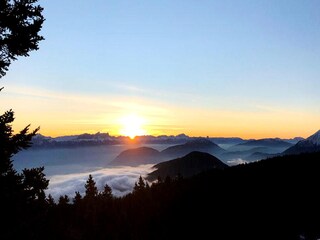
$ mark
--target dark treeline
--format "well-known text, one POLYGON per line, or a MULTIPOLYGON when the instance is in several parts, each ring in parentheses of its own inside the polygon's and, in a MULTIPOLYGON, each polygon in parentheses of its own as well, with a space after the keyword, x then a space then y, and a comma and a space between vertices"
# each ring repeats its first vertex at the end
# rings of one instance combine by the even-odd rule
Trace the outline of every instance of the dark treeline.
POLYGON ((201 240, 209 236, 213 239, 301 239, 315 239, 320 236, 320 228, 319 169, 320 153, 280 157, 246 165, 242 165, 223 170, 213 170, 188 179, 168 179, 149 186, 140 178, 134 189, 133 193, 121 198, 103 197, 103 193, 96 193, 88 197, 88 191, 83 199, 68 205, 64 203, 53 206, 47 216, 44 231, 53 239, 177 239, 194 237, 201 240))
POLYGON ((77 192, 74 197, 63 196, 55 203, 51 197, 47 197, 45 202, 35 200, 24 204, 22 209, 23 215, 19 214, 11 224, 7 224, 4 230, 8 238, 19 237, 25 239, 178 239, 189 238, 203 239, 208 236, 212 239, 316 239, 320 237, 319 170, 320 153, 291 156, 279 157, 249 164, 241 165, 221 170, 212 170, 187 179, 178 178, 174 179, 168 178, 158 181, 150 186, 140 177, 132 193, 122 198, 114 198, 108 185, 99 193, 96 187, 94 180, 90 175, 85 186, 86 192, 83 197, 77 192))

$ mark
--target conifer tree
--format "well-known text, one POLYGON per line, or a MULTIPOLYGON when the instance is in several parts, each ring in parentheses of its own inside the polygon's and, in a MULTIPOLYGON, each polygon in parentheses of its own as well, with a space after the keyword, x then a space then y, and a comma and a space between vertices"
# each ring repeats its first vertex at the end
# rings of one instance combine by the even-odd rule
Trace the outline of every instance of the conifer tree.
MULTIPOLYGON (((37 34, 41 29, 44 19, 42 15, 43 8, 36 4, 39 0, 0 0, 0 78, 4 76, 11 62, 19 56, 27 56, 30 51, 38 49, 38 43, 45 38, 37 34)), ((18 174, 14 169, 12 163, 12 157, 21 150, 28 148, 31 144, 31 139, 37 132, 39 128, 29 132, 30 124, 15 135, 12 128, 12 123, 14 120, 14 112, 10 109, 0 116, 0 192, 4 194, 2 200, 10 202, 23 201, 25 194, 24 190, 32 190, 37 189, 36 196, 30 198, 44 199, 43 190, 47 187, 47 182, 43 181, 40 185, 39 181, 37 186, 32 186, 30 179, 31 175, 39 180, 44 180, 44 176, 39 169, 30 171, 26 171, 22 174, 18 174), (37 173, 40 176, 36 177, 37 173)))
POLYGON ((75 197, 73 199, 73 203, 75 204, 79 204, 81 202, 82 198, 82 197, 80 193, 81 192, 76 191, 75 193, 75 197))
POLYGON ((0 3, 0 78, 5 75, 6 72, 12 61, 16 60, 20 56, 29 56, 29 51, 38 50, 38 42, 44 39, 39 33, 45 20, 42 14, 43 8, 36 4, 39 0, 1 0, 0 3))
MULTIPOLYGON (((44 190, 48 187, 48 183, 43 172, 43 168, 38 168, 25 170, 21 173, 17 173, 12 164, 12 157, 21 150, 30 147, 32 137, 38 132, 39 128, 29 132, 30 125, 27 126, 18 133, 14 133, 12 126, 14 119, 14 112, 11 109, 0 116, 0 185, 1 203, 0 210, 2 219, 6 220, 2 224, 1 239, 12 239, 19 238, 19 228, 24 229, 30 229, 26 224, 33 225, 41 214, 38 210, 42 209, 43 204, 52 202, 52 197, 46 201, 44 190), (27 216, 31 213, 34 214, 32 223, 32 215, 27 216), (28 210, 32 206, 33 211, 28 210), (42 202, 39 204, 33 204, 42 202)), ((20 56, 28 56, 29 52, 38 49, 38 42, 45 39, 38 34, 44 21, 42 14, 43 8, 36 4, 39 0, 0 0, 0 79, 5 75, 12 61, 16 60, 20 56)), ((0 85, 0 92, 3 88, 0 85)), ((28 238, 25 232, 24 237, 28 238)))
POLYGON ((86 189, 85 193, 85 197, 88 198, 93 198, 97 196, 98 194, 98 192, 95 181, 93 179, 92 175, 90 174, 88 179, 85 185, 85 189, 86 189))
POLYGON ((111 187, 106 183, 104 187, 104 189, 100 194, 100 196, 104 199, 111 199, 113 198, 112 191, 111 187))
POLYGON ((68 196, 66 195, 62 196, 59 197, 59 202, 57 203, 61 206, 64 206, 68 204, 69 204, 70 200, 68 196))
POLYGON ((48 188, 49 182, 50 181, 45 178, 45 174, 43 173, 44 169, 44 167, 38 167, 40 168, 24 169, 23 172, 23 185, 25 193, 29 201, 37 200, 40 201, 44 202, 46 198, 44 190, 48 188))
POLYGON ((51 194, 49 194, 46 200, 48 205, 52 207, 53 206, 55 205, 55 201, 51 194))
POLYGON ((134 192, 139 192, 143 191, 146 187, 145 181, 143 179, 141 175, 138 180, 135 184, 133 191, 134 192))
MULTIPOLYGON (((28 195, 24 193, 24 190, 36 189, 38 197, 40 197, 40 192, 44 194, 43 190, 46 189, 48 182, 39 183, 34 183, 38 186, 33 186, 33 183, 31 182, 31 178, 39 180, 44 180, 43 169, 34 170, 26 171, 22 174, 18 174, 13 168, 12 159, 13 155, 17 153, 21 150, 30 147, 32 137, 35 135, 39 128, 36 129, 29 134, 29 125, 22 130, 16 134, 13 133, 12 125, 11 125, 14 120, 14 113, 11 109, 0 116, 0 192, 4 193, 2 200, 10 202, 19 200, 22 201, 24 197, 28 195), (36 172, 40 176, 35 176, 36 172)), ((34 199, 37 197, 31 197, 34 199)))

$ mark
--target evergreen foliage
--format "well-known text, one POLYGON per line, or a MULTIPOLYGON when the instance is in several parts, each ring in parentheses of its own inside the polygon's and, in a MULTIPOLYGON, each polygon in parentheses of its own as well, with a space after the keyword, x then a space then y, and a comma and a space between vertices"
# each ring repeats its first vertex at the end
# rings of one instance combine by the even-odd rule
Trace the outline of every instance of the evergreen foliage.
POLYGON ((38 33, 41 30, 44 19, 42 14, 43 8, 37 4, 38 0, 0 0, 0 78, 5 75, 6 72, 12 61, 16 60, 20 56, 29 56, 29 52, 33 50, 38 50, 38 43, 45 38, 38 33))
POLYGON ((112 191, 111 187, 107 184, 105 184, 103 191, 100 193, 98 194, 104 199, 111 199, 113 198, 112 191))
POLYGON ((90 198, 88 199, 96 197, 98 194, 98 189, 97 189, 95 181, 93 179, 92 175, 90 174, 88 179, 85 185, 85 190, 86 188, 85 194, 85 198, 90 198))
MULTIPOLYGON (((168 178, 164 181, 159 181, 150 185, 140 176, 136 183, 132 193, 120 198, 103 198, 105 192, 110 193, 108 186, 103 191, 84 202, 78 201, 70 205, 57 215, 56 211, 46 216, 49 221, 62 227, 46 226, 45 231, 54 239, 183 239, 204 239, 208 238, 213 239, 298 239, 302 237, 306 239, 316 239, 320 237, 320 225, 319 218, 320 214, 319 199, 316 189, 318 189, 318 178, 320 171, 320 153, 314 153, 295 156, 284 156, 243 165, 231 167, 226 169, 214 169, 190 178, 168 178), (70 236, 70 228, 76 234, 70 236)), ((89 176, 86 186, 95 186, 93 178, 89 176)))
POLYGON ((134 187, 133 192, 139 192, 137 193, 142 192, 144 192, 142 191, 146 188, 146 184, 141 175, 138 180, 138 182, 136 182, 134 187))
MULTIPOLYGON (((2 239, 14 239, 27 238, 31 239, 32 233, 40 230, 43 223, 38 220, 45 215, 47 206, 55 205, 51 195, 47 200, 45 194, 45 189, 47 189, 49 181, 45 177, 43 167, 30 169, 24 169, 20 174, 13 168, 12 157, 20 151, 31 146, 31 138, 38 132, 39 128, 29 132, 30 124, 19 132, 15 134, 12 128, 12 123, 14 120, 14 112, 11 109, 0 116, 0 208, 1 216, 3 220, 0 234, 2 239)), ((29 52, 33 50, 37 50, 39 41, 43 40, 42 36, 38 35, 44 20, 42 13, 42 8, 36 4, 38 0, 0 0, 0 78, 4 76, 8 68, 12 61, 16 60, 18 56, 28 56, 29 52)))

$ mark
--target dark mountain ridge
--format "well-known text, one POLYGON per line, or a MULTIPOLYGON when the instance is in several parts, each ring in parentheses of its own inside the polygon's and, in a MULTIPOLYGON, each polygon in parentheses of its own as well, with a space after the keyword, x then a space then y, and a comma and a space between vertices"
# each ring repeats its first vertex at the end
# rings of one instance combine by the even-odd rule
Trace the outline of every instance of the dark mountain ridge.
POLYGON ((160 176, 163 180, 168 176, 174 178, 178 176, 189 177, 208 170, 211 169, 224 169, 229 166, 222 162, 217 158, 207 153, 194 151, 182 157, 175 159, 160 163, 154 166, 156 170, 148 174, 147 180, 151 181, 156 180, 160 176))
POLYGON ((236 151, 241 149, 245 149, 247 150, 251 148, 258 147, 277 148, 283 148, 285 149, 291 147, 292 145, 291 143, 284 141, 278 138, 265 138, 267 139, 250 140, 244 143, 241 143, 236 145, 229 148, 228 151, 236 151))
POLYGON ((161 152, 161 154, 167 157, 174 158, 181 157, 193 151, 199 151, 209 153, 213 155, 219 155, 225 152, 227 152, 226 151, 211 141, 205 138, 197 138, 199 139, 192 140, 187 142, 187 143, 170 147, 169 147, 161 152))
POLYGON ((299 141, 298 143, 288 149, 283 152, 284 155, 291 154, 295 154, 313 152, 319 152, 320 150, 320 130, 315 133, 307 138, 307 139, 299 141))
POLYGON ((109 164, 112 165, 119 165, 132 166, 136 166, 144 164, 155 164, 159 162, 163 158, 161 154, 158 150, 152 148, 146 147, 138 147, 140 148, 129 149, 122 152, 109 164))
POLYGON ((186 143, 169 147, 160 152, 152 148, 146 147, 131 149, 126 150, 118 155, 111 163, 111 165, 124 165, 135 166, 143 164, 152 164, 157 163, 163 161, 185 156, 189 153, 195 151, 206 152, 215 155, 219 156, 221 154, 225 152, 225 150, 221 148, 216 144, 207 139, 201 138, 189 141, 186 143))

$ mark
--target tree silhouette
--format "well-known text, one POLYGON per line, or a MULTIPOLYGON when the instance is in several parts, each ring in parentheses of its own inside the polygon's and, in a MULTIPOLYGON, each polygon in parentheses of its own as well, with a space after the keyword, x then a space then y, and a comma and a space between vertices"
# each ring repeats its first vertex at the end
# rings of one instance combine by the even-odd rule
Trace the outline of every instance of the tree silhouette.
POLYGON ((25 192, 29 201, 35 200, 42 201, 44 202, 46 197, 45 194, 44 190, 48 188, 49 182, 50 181, 45 178, 45 174, 43 173, 44 167, 38 167, 40 168, 24 169, 23 172, 23 184, 25 192))
POLYGON ((61 206, 64 206, 69 204, 70 200, 68 196, 66 195, 62 196, 59 197, 59 202, 57 203, 61 206))
POLYGON ((11 109, 0 116, 0 160, 1 158, 0 165, 0 175, 3 176, 10 172, 14 172, 11 159, 13 155, 17 153, 21 150, 30 147, 32 137, 38 132, 39 128, 36 129, 30 133, 28 133, 30 124, 22 130, 17 134, 13 134, 13 130, 11 125, 14 120, 14 113, 11 109))
MULTIPOLYGON (((2 218, 6 220, 2 222, 1 239, 17 239, 22 238, 29 239, 35 233, 34 229, 41 223, 41 219, 44 215, 46 206, 55 205, 51 195, 47 200, 44 192, 48 185, 49 181, 45 179, 44 168, 24 169, 22 173, 17 173, 12 164, 12 157, 18 152, 31 146, 31 138, 38 132, 39 128, 29 132, 30 124, 15 135, 11 124, 14 120, 14 112, 11 109, 0 116, 0 189, 1 199, 0 210, 2 218)), ((45 38, 38 35, 44 21, 42 14, 43 9, 35 3, 39 0, 0 0, 0 79, 5 75, 12 61, 16 60, 20 56, 29 56, 29 52, 38 49, 38 43, 45 38)))
POLYGON ((28 194, 28 196, 34 199, 39 198, 41 193, 42 194, 41 198, 43 198, 43 192, 46 188, 48 184, 47 180, 40 184, 41 180, 45 180, 44 176, 42 172, 43 168, 35 170, 26 171, 22 174, 19 174, 14 170, 11 158, 15 154, 19 152, 20 150, 28 148, 31 144, 31 138, 35 135, 39 128, 36 129, 29 134, 29 125, 22 130, 18 134, 13 134, 13 130, 11 125, 14 120, 14 113, 11 109, 0 116, 0 192, 5 192, 5 201, 11 202, 15 198, 20 198, 22 201, 22 194, 25 198, 28 194), (33 185, 31 179, 36 180, 34 187, 33 185), (35 191, 31 194, 29 190, 35 191), (29 191, 26 195, 25 190, 29 191))
POLYGON ((95 181, 93 179, 92 175, 90 174, 88 179, 85 185, 85 190, 86 188, 85 194, 85 198, 87 198, 91 199, 97 196, 98 194, 98 192, 95 181))
POLYGON ((35 225, 38 217, 41 216, 42 207, 47 204, 44 191, 47 187, 49 181, 45 179, 45 176, 43 172, 44 168, 24 169, 22 173, 18 173, 13 167, 12 161, 12 157, 21 150, 30 147, 32 137, 35 135, 39 128, 29 133, 29 125, 15 135, 11 125, 14 120, 14 112, 10 110, 0 116, 0 190, 1 198, 0 211, 3 219, 7 219, 2 227, 2 239, 18 238, 19 230, 16 225, 23 227, 22 222, 28 226, 35 225), (15 231, 13 236, 13 231, 15 231))
POLYGON ((104 199, 111 199, 113 198, 112 191, 111 187, 107 184, 105 184, 104 189, 100 194, 100 196, 104 199))
POLYGON ((0 3, 0 78, 5 75, 6 72, 12 61, 16 60, 18 56, 29 56, 29 52, 33 50, 38 50, 38 42, 44 39, 44 38, 38 34, 42 27, 42 25, 45 19, 42 15, 43 8, 36 4, 39 0, 1 0, 0 3))
POLYGON ((46 200, 48 205, 51 206, 51 207, 55 205, 55 202, 51 194, 49 194, 46 200))
MULTIPOLYGON (((0 78, 4 76, 11 62, 18 56, 28 56, 28 52, 34 50, 38 50, 38 42, 44 39, 38 35, 45 17, 41 15, 43 9, 39 6, 35 4, 38 0, 0 0, 0 78)), ((44 179, 43 169, 26 170, 22 175, 17 173, 13 168, 11 157, 21 150, 30 147, 32 138, 37 132, 39 128, 29 133, 30 124, 16 134, 13 134, 13 130, 11 125, 14 120, 14 112, 10 109, 0 116, 0 191, 5 191, 8 199, 19 195, 24 190, 28 191, 29 197, 33 199, 45 199, 44 191, 49 183, 44 179), (32 184, 33 180, 35 185, 32 184)))
POLYGON ((73 199, 73 203, 75 204, 79 204, 81 202, 82 198, 82 197, 80 193, 81 192, 76 191, 75 193, 75 197, 73 199))
POLYGON ((134 192, 141 192, 146 188, 146 184, 141 175, 138 180, 135 184, 133 191, 134 192))

